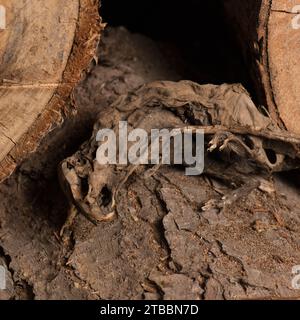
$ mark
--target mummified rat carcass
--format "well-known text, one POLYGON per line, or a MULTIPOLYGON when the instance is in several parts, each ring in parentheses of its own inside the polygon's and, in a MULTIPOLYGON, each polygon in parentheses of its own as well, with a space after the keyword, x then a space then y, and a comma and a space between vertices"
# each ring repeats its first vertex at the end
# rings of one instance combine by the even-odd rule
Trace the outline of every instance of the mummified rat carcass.
POLYGON ((267 176, 274 172, 294 169, 300 166, 299 155, 300 137, 281 129, 274 120, 270 118, 264 108, 258 109, 252 101, 246 90, 239 84, 207 85, 201 85, 188 81, 174 82, 162 81, 148 84, 141 87, 136 90, 118 98, 108 109, 102 111, 94 127, 94 131, 90 140, 83 144, 75 154, 62 162, 59 169, 62 186, 72 205, 72 217, 78 210, 94 222, 109 221, 115 217, 115 206, 121 186, 125 184, 130 176, 134 173, 142 177, 158 169, 160 164, 153 165, 121 164, 101 164, 96 160, 97 151, 101 143, 96 137, 100 129, 112 129, 117 135, 120 121, 126 121, 129 133, 136 128, 144 129, 149 135, 152 128, 158 129, 203 130, 205 138, 205 151, 204 174, 214 176, 228 183, 237 188, 247 184, 259 181, 261 177, 267 176))

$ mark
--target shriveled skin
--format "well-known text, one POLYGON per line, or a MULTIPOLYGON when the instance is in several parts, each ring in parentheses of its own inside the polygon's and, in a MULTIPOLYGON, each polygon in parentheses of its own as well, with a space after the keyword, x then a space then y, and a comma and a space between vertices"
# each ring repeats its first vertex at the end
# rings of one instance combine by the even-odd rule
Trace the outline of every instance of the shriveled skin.
POLYGON ((62 162, 59 169, 62 186, 73 207, 72 212, 76 208, 93 222, 106 221, 113 219, 115 215, 114 208, 120 186, 125 183, 135 170, 141 175, 150 166, 136 166, 100 165, 96 160, 96 152, 99 144, 96 140, 96 134, 100 129, 109 128, 118 133, 119 121, 128 121, 128 132, 136 128, 145 129, 149 134, 151 129, 175 128, 186 129, 203 129, 205 133, 206 147, 204 174, 213 175, 237 187, 241 186, 245 183, 255 186, 261 178, 274 172, 298 168, 300 164, 299 155, 300 137, 283 130, 267 116, 265 110, 259 111, 252 101, 246 90, 240 84, 208 85, 199 85, 190 81, 172 82, 162 81, 148 84, 127 95, 122 96, 113 103, 109 109, 103 111, 95 125, 91 139, 82 145, 79 151, 62 162))

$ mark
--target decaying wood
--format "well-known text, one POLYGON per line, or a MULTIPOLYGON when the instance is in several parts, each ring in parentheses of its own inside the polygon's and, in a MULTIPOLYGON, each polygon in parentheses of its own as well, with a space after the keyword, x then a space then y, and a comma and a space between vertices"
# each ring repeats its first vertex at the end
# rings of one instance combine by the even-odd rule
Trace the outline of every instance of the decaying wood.
POLYGON ((79 81, 94 55, 96 47, 99 41, 100 32, 103 27, 98 12, 99 0, 37 1, 13 0, 5 0, 0 3, 6 8, 6 29, 0 31, 0 181, 9 175, 20 161, 36 148, 43 137, 54 126, 62 122, 64 116, 71 108, 68 99, 75 84, 79 81))

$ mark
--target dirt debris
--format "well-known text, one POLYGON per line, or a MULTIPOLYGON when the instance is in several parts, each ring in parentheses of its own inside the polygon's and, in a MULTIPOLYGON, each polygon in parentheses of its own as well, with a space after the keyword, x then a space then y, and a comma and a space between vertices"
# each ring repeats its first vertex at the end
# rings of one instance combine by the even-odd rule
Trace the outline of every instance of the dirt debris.
POLYGON ((67 200, 58 187, 56 168, 60 161, 74 153, 82 142, 90 138, 92 125, 98 117, 118 96, 134 89, 145 83, 163 79, 180 80, 180 75, 163 63, 156 69, 156 61, 163 61, 163 57, 152 41, 141 36, 131 34, 123 28, 107 29, 100 50, 99 65, 95 65, 90 75, 77 89, 75 97, 78 113, 71 119, 67 119, 62 128, 56 129, 45 140, 37 152, 24 162, 12 176, 0 186, 0 242, 3 249, 4 261, 9 271, 13 284, 4 298, 53 299, 186 299, 216 299, 299 298, 299 292, 291 288, 292 266, 300 264, 299 207, 297 199, 299 189, 286 181, 280 174, 268 180, 277 192, 266 192, 256 188, 242 193, 238 200, 228 206, 217 208, 213 205, 207 206, 210 201, 221 202, 224 195, 234 189, 218 177, 187 177, 180 168, 162 167, 145 180, 137 174, 133 174, 119 193, 117 205, 118 219, 95 226, 82 216, 77 216, 70 235, 70 241, 64 244, 58 235, 60 229, 66 218, 68 207, 67 200))
MULTIPOLYGON (((76 115, 65 120, 63 126, 54 130, 44 140, 36 153, 32 154, 16 171, 10 178, 0 185, 0 242, 4 252, 9 259, 9 269, 13 271, 13 277, 15 290, 11 297, 15 299, 31 298, 40 299, 95 299, 99 298, 95 290, 91 290, 89 283, 77 277, 73 269, 67 263, 69 257, 72 253, 75 241, 64 247, 58 233, 67 216, 68 204, 59 187, 57 175, 57 166, 65 157, 75 152, 80 144, 89 137, 93 123, 97 118, 99 111, 108 106, 119 94, 135 88, 145 82, 168 78, 176 80, 172 70, 159 71, 151 61, 161 61, 162 57, 154 42, 142 36, 130 34, 125 28, 107 28, 104 35, 99 51, 101 55, 98 65, 94 65, 88 78, 77 87, 75 95, 76 115), (152 54, 153 58, 149 60, 144 58, 144 54, 152 54)), ((88 232, 91 228, 90 224, 81 227, 88 232)))

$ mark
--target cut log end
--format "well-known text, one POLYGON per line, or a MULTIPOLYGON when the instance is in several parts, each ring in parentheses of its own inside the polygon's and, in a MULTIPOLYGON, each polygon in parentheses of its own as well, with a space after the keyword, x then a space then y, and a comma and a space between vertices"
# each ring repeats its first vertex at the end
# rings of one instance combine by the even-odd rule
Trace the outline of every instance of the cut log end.
POLYGON ((231 0, 225 1, 226 11, 230 22, 234 27, 246 61, 246 67, 250 70, 252 78, 258 97, 259 102, 265 106, 269 111, 271 117, 279 124, 291 132, 300 134, 300 127, 298 124, 300 120, 300 70, 297 66, 300 55, 300 24, 299 26, 300 16, 297 7, 297 1, 275 0, 253 0, 249 1, 231 0))
POLYGON ((18 163, 37 148, 42 138, 55 126, 62 122, 64 114, 70 110, 71 103, 69 98, 74 87, 82 77, 94 56, 100 38, 100 34, 104 26, 98 13, 99 1, 81 0, 28 2, 24 0, 3 0, 2 5, 5 9, 5 29, 0 31, 0 182, 12 173, 18 163))

